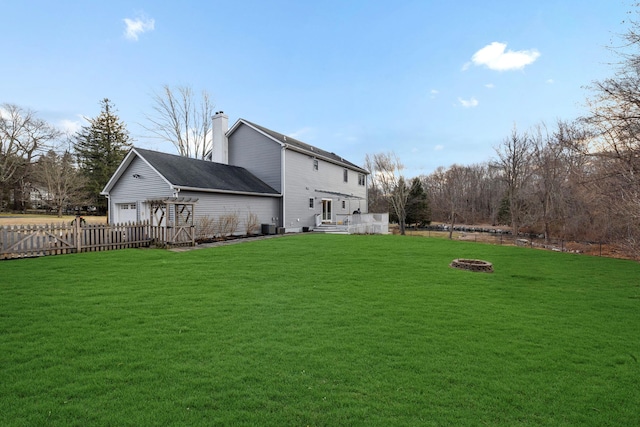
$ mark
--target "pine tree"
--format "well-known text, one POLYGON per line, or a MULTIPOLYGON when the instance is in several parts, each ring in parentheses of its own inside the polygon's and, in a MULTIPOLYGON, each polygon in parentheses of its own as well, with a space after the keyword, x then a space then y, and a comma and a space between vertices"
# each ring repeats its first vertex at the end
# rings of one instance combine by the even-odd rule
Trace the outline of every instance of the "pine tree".
POLYGON ((101 112, 98 117, 85 119, 90 123, 74 135, 74 148, 81 174, 86 178, 87 192, 92 201, 101 213, 105 213, 107 206, 106 200, 99 195, 131 147, 131 140, 125 125, 115 113, 115 109, 110 99, 106 98, 101 101, 101 112))
POLYGON ((504 224, 502 225, 510 224, 511 222, 510 204, 508 196, 504 196, 501 200, 500 205, 498 212, 497 218, 498 224, 504 224))
POLYGON ((406 213, 406 223, 409 224, 425 225, 430 223, 431 219, 431 212, 427 196, 420 179, 416 177, 411 180, 411 187, 407 204, 406 213))

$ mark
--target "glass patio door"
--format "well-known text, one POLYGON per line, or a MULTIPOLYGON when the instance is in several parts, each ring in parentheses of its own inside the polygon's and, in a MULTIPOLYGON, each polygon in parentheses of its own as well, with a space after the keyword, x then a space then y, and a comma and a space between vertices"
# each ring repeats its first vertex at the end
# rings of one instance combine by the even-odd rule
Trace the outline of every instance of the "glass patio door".
POLYGON ((330 199, 323 199, 322 202, 322 222, 324 223, 328 223, 332 222, 332 200, 330 199))

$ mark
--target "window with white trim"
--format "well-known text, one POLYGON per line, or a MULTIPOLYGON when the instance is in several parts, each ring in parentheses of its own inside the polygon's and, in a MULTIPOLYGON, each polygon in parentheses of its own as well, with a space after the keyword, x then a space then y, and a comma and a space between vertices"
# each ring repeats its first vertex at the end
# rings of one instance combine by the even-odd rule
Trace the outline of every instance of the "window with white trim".
POLYGON ((348 182, 348 169, 345 168, 343 171, 343 178, 344 182, 348 182))
POLYGON ((359 173, 358 176, 358 185, 363 186, 365 186, 366 181, 365 176, 365 174, 359 173))
POLYGON ((319 167, 318 161, 317 159, 313 159, 313 170, 316 170, 317 171, 319 167))
POLYGON ((312 198, 309 198, 309 208, 312 209, 314 208, 314 198, 310 197, 312 198))

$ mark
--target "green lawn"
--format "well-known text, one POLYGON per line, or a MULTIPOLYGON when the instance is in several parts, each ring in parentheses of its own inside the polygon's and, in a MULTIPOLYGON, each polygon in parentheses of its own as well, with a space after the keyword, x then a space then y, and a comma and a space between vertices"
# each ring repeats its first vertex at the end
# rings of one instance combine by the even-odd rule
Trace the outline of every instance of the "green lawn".
POLYGON ((305 234, 181 253, 160 250, 136 249, 0 262, 0 425, 13 426, 269 425, 274 426, 477 426, 486 425, 640 426, 640 266, 637 262, 417 237, 397 236, 346 236, 305 234), (494 264, 494 274, 474 273, 448 268, 450 260, 461 257, 486 259, 494 264))

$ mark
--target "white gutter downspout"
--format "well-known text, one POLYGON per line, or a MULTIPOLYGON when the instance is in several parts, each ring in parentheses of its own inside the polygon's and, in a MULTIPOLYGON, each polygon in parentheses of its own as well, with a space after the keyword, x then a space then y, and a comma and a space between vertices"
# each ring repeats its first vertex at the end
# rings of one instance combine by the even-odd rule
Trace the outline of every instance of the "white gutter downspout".
POLYGON ((109 194, 105 194, 105 196, 107 199, 107 224, 113 224, 113 219, 112 217, 113 213, 111 207, 110 195, 109 194))
POLYGON ((368 213, 372 213, 368 211, 369 204, 369 200, 368 185, 369 175, 367 174, 365 174, 365 204, 366 212, 368 213))
POLYGON ((281 226, 285 228, 286 220, 286 194, 285 187, 286 179, 285 181, 286 175, 285 169, 286 149, 286 145, 283 145, 281 151, 281 176, 282 198, 282 219, 281 226))

